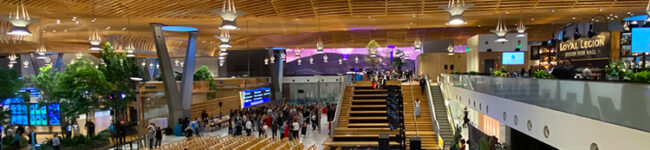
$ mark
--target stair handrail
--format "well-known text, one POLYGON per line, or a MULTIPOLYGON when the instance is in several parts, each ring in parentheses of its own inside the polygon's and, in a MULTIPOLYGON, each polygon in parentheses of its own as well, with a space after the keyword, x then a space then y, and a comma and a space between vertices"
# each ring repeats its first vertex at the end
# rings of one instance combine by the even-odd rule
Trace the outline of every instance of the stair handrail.
MULTIPOLYGON (((453 113, 447 105, 446 99, 445 101, 445 109, 446 107, 447 118, 451 127, 452 135, 455 135, 456 131, 456 125, 454 121, 453 114, 451 113, 453 113)), ((440 76, 437 78, 441 92, 444 93, 442 90, 443 90, 443 84, 439 84, 442 82, 444 82, 443 79, 444 78, 440 76)), ((444 96, 442 97, 445 98, 445 96, 444 94, 440 96, 444 96)))
POLYGON ((341 86, 341 91, 338 99, 337 106, 333 120, 331 126, 330 138, 334 139, 333 138, 333 137, 336 127, 338 127, 339 119, 340 114, 345 92, 346 92, 346 88, 349 83, 348 82, 348 76, 343 76, 344 80, 340 80, 341 86))
MULTIPOLYGON (((431 85, 428 77, 425 73, 424 77, 426 81, 426 86, 425 90, 427 98, 427 102, 429 106, 430 110, 431 118, 433 122, 433 128, 436 135, 436 140, 441 142, 442 138, 439 133, 440 128, 439 125, 436 114, 435 108, 433 102, 433 96, 431 92, 431 85)), ((442 145, 444 148, 444 142, 440 143, 438 143, 438 145, 442 145)))

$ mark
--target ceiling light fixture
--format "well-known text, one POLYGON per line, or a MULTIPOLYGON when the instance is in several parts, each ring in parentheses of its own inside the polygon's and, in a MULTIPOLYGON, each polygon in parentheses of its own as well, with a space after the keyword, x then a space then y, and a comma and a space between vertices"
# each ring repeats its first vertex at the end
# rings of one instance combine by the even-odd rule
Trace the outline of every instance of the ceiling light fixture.
POLYGON ((32 35, 27 26, 33 21, 38 20, 34 18, 30 18, 28 11, 24 8, 22 1, 21 1, 20 5, 16 8, 15 15, 14 12, 10 12, 9 16, 4 18, 4 19, 8 21, 12 24, 11 30, 6 34, 10 35, 23 36, 28 36, 32 35))
POLYGON ((47 50, 44 45, 41 44, 37 50, 36 49, 37 56, 38 54, 37 59, 45 59, 47 50))
POLYGON ((440 8, 449 12, 450 15, 449 20, 446 24, 449 25, 460 25, 468 23, 463 20, 463 13, 466 9, 470 8, 474 5, 472 4, 466 4, 465 5, 464 0, 449 0, 448 5, 441 5, 440 8))
POLYGON ((343 62, 343 60, 341 59, 338 60, 339 65, 341 65, 343 62))
POLYGON ((9 63, 11 64, 15 64, 18 62, 16 60, 18 59, 17 55, 14 53, 13 53, 9 56, 8 57, 9 61, 10 59, 9 63))
POLYGON ((323 49, 324 47, 324 46, 320 33, 321 32, 320 25, 320 16, 318 16, 318 28, 319 36, 318 40, 316 44, 316 50, 317 48, 316 53, 319 54, 324 53, 323 49))
POLYGON ((323 57, 323 61, 324 63, 328 63, 328 59, 327 55, 324 55, 323 57))
POLYGON ((24 68, 29 68, 29 61, 25 61, 23 62, 24 68))
MULTIPOLYGON (((417 16, 416 19, 416 38, 413 44, 414 50, 416 52, 421 52, 422 50, 422 42, 419 37, 419 16, 417 16)), ((414 16, 415 18, 415 15, 414 16)))
POLYGON ((448 53, 448 55, 454 55, 454 48, 453 43, 449 45, 447 49, 448 53))
POLYGON ((96 51, 101 50, 100 46, 102 38, 101 40, 101 38, 98 32, 97 31, 93 31, 95 32, 92 32, 88 40, 90 44, 90 46, 89 50, 93 50, 96 51))
POLYGON ((270 59, 269 59, 272 64, 275 63, 275 58, 276 60, 275 56, 271 56, 270 59))
POLYGON ((422 43, 420 39, 418 38, 417 37, 413 44, 414 48, 414 51, 417 52, 421 52, 422 50, 422 43))
POLYGON ((83 53, 79 52, 78 51, 75 55, 76 58, 78 59, 82 59, 83 57, 83 53))
POLYGON ((135 54, 134 53, 136 49, 135 48, 133 45, 134 44, 128 44, 125 49, 126 53, 126 57, 135 57, 135 54))
POLYGON ((491 30, 491 32, 495 33, 495 35, 497 36, 497 40, 496 38, 495 42, 508 42, 508 41, 505 37, 508 31, 506 25, 501 16, 498 17, 498 22, 495 30, 491 30))
POLYGON ((221 30, 221 35, 217 36, 214 37, 218 39, 222 42, 221 43, 219 46, 219 48, 229 48, 233 46, 229 44, 229 41, 231 37, 228 30, 221 30))
POLYGON ((356 55, 354 59, 355 61, 355 63, 359 63, 359 59, 356 55))
POLYGON ((301 65, 301 61, 302 63, 301 59, 298 59, 297 61, 297 65, 301 65))
POLYGON ((520 16, 520 21, 518 25, 517 26, 516 31, 519 33, 515 36, 518 37, 526 37, 526 33, 525 32, 527 28, 525 26, 523 20, 523 6, 521 6, 520 13, 519 12, 520 16))
POLYGON ((309 64, 313 64, 314 59, 311 57, 309 59, 309 64))
POLYGON ((222 20, 222 24, 220 25, 219 29, 226 30, 235 30, 239 29, 239 28, 236 23, 236 19, 237 17, 245 14, 245 12, 243 11, 236 11, 234 0, 224 0, 223 3, 223 7, 220 9, 213 10, 213 13, 220 15, 222 20))

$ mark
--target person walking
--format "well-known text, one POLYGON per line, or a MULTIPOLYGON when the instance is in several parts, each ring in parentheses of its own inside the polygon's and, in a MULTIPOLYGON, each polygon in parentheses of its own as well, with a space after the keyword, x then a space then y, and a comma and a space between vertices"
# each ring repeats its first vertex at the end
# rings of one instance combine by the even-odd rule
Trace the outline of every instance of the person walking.
POLYGON ((61 145, 59 135, 58 137, 58 133, 54 133, 52 140, 51 138, 53 148, 55 149, 53 150, 60 150, 61 145))
POLYGON ((418 117, 420 116, 420 102, 419 97, 417 100, 416 98, 415 105, 415 116, 418 117))
POLYGON ((419 83, 420 89, 421 87, 421 92, 424 93, 425 91, 426 84, 426 80, 423 74, 420 78, 419 83))
POLYGON ((278 122, 277 120, 273 122, 271 127, 272 135, 272 139, 275 139, 275 137, 279 127, 279 120, 278 122))
POLYGON ((155 147, 160 147, 162 143, 163 134, 161 128, 159 127, 157 127, 155 135, 155 147))
POLYGON ((149 141, 149 145, 150 149, 154 149, 153 148, 155 144, 154 142, 155 136, 156 128, 154 124, 155 123, 150 123, 150 124, 147 128, 147 138, 149 141))

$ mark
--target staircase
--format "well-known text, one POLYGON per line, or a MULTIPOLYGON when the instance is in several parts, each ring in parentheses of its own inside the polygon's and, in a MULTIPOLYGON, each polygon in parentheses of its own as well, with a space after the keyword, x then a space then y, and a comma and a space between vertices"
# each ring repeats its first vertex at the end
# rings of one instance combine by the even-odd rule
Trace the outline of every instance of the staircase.
POLYGON ((331 138, 331 141, 328 141, 324 144, 332 149, 336 149, 337 147, 348 148, 359 146, 362 148, 369 147, 377 147, 379 134, 390 134, 390 147, 397 147, 399 144, 396 138, 397 131, 390 131, 386 111, 386 106, 387 90, 375 90, 368 84, 358 83, 351 86, 347 86, 344 94, 344 98, 341 105, 340 116, 338 116, 339 122, 331 138))
POLYGON ((445 104, 443 96, 439 85, 436 84, 431 86, 431 92, 433 99, 432 99, 435 111, 436 111, 435 114, 438 121, 439 127, 439 133, 442 138, 444 141, 445 148, 450 148, 448 147, 452 144, 453 136, 453 128, 449 121, 447 112, 447 108, 445 104))
POLYGON ((427 103, 426 93, 422 93, 419 85, 415 84, 416 85, 402 85, 402 90, 404 109, 404 118, 407 140, 407 148, 409 148, 409 137, 420 137, 421 141, 421 148, 433 150, 434 149, 438 149, 438 142, 435 133, 432 120, 429 106, 427 103), (416 98, 420 100, 420 116, 416 117, 414 113, 415 109, 415 102, 416 98))

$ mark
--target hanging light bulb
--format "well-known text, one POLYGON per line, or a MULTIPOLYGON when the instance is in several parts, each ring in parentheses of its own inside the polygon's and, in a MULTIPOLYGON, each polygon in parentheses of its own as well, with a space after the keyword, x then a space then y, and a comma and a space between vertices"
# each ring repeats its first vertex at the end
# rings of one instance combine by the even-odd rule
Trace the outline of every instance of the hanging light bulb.
POLYGON ((149 67, 149 68, 153 68, 154 67, 152 62, 151 64, 150 62, 149 67))
POLYGON ((295 57, 299 58, 301 53, 301 51, 302 50, 298 49, 294 51, 295 55, 295 57))
POLYGON ((38 49, 36 51, 37 55, 38 53, 37 59, 45 59, 46 57, 46 53, 47 51, 44 45, 40 45, 38 49))
POLYGON ((225 64, 225 60, 219 60, 219 66, 221 67, 225 64))
POLYGON ((44 60, 44 61, 46 64, 50 64, 51 60, 49 57, 45 57, 44 60))
POLYGON ((449 20, 446 24, 449 25, 460 25, 468 23, 463 20, 463 13, 466 9, 470 8, 474 5, 472 4, 466 4, 465 5, 464 0, 449 0, 448 5, 441 5, 440 8, 449 12, 450 15, 449 20))
POLYGON ((264 59, 264 64, 267 65, 269 64, 269 59, 267 58, 264 59))
POLYGON ((275 57, 273 56, 271 56, 270 59, 269 59, 272 64, 275 63, 275 57))
POLYGON ((324 53, 323 49, 324 47, 324 45, 321 39, 319 38, 316 45, 317 50, 316 53, 319 54, 324 53))
POLYGON ((101 50, 100 45, 102 39, 101 38, 101 37, 97 31, 94 31, 91 35, 88 40, 90 44, 90 46, 89 50, 93 50, 98 51, 96 50, 101 50))
POLYGON ((381 64, 383 61, 383 59, 382 58, 378 58, 378 60, 381 64))
POLYGON ((184 61, 181 61, 180 64, 181 67, 185 66, 184 65, 184 61))
POLYGON ((341 65, 343 62, 343 60, 341 59, 338 60, 339 65, 341 65))
POLYGON ((297 65, 301 65, 301 61, 302 63, 301 59, 298 59, 297 61, 297 65))
POLYGON ((156 64, 156 69, 159 69, 159 64, 156 64))
POLYGON ((454 55, 454 47, 452 43, 451 45, 449 45, 448 49, 447 47, 448 53, 448 55, 454 55))
POLYGON ((16 8, 15 15, 14 12, 10 12, 9 16, 5 18, 4 19, 8 21, 12 24, 12 26, 11 30, 7 33, 8 35, 25 36, 30 36, 32 35, 27 26, 33 21, 38 20, 34 18, 30 18, 28 11, 25 9, 23 4, 21 1, 21 4, 16 8))
POLYGON ((231 37, 228 30, 221 30, 221 35, 217 36, 214 37, 218 39, 222 42, 221 43, 219 47, 222 48, 228 48, 232 47, 229 43, 229 39, 230 41, 231 37))
POLYGON ((13 63, 9 63, 8 66, 9 68, 13 68, 14 64, 13 63))
POLYGON ((323 58, 323 62, 326 63, 328 62, 328 58, 327 55, 324 55, 323 58))
POLYGON ((495 33, 495 35, 497 36, 497 40, 496 38, 495 42, 508 42, 508 41, 505 37, 508 31, 506 25, 501 16, 499 16, 497 25, 496 30, 491 30, 491 32, 495 33))
POLYGON ((126 53, 126 57, 135 57, 135 54, 134 53, 136 49, 135 48, 133 45, 134 44, 128 44, 125 49, 126 53))
POLYGON ((518 33, 516 37, 526 37, 526 33, 525 32, 527 28, 524 26, 523 21, 520 20, 520 23, 518 24, 516 29, 518 33))
POLYGON ((143 61, 141 64, 142 67, 145 67, 146 65, 147 64, 143 61))
POLYGON ((313 64, 314 59, 311 57, 309 59, 309 64, 313 64))
POLYGON ((281 53, 281 59, 284 60, 286 59, 286 54, 285 53, 281 53))
POLYGON ((354 61, 355 59, 355 63, 359 63, 359 58, 355 56, 354 61))
POLYGON ((79 52, 75 54, 75 57, 78 59, 82 59, 83 57, 83 53, 79 52))
POLYGON ((28 68, 29 66, 29 61, 25 61, 23 62, 24 68, 28 68))
POLYGON ((220 9, 213 10, 213 13, 220 15, 222 20, 222 24, 220 25, 219 29, 226 30, 235 30, 239 29, 239 28, 236 23, 236 19, 237 17, 245 14, 245 12, 240 10, 241 11, 237 11, 235 7, 234 0, 224 0, 223 5, 224 6, 220 9))
POLYGON ((422 49, 422 43, 420 39, 418 38, 417 37, 413 44, 414 48, 414 51, 416 52, 420 52, 422 51, 421 47, 422 49))
POLYGON ((177 59, 176 60, 175 58, 174 63, 177 68, 180 64, 180 61, 177 59))
POLYGON ((18 62, 16 61, 18 57, 17 56, 15 53, 13 53, 9 56, 8 57, 9 61, 10 59, 9 63, 11 64, 15 64, 18 62))

